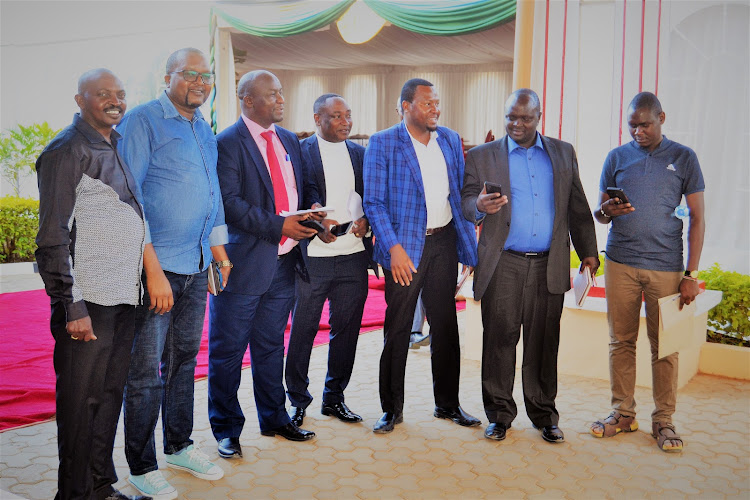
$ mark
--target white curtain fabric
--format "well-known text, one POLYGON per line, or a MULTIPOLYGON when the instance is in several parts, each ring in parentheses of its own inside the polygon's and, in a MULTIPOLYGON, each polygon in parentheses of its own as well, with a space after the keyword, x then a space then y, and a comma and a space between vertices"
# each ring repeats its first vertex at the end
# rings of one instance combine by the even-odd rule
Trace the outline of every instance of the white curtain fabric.
POLYGON ((718 260, 726 268, 750 274, 750 212, 747 201, 750 194, 750 114, 750 81, 748 33, 750 22, 750 9, 748 5, 724 3, 707 7, 682 20, 671 32, 669 42, 668 78, 659 93, 666 115, 663 131, 669 138, 693 148, 700 161, 705 181, 706 235, 700 268, 707 268, 718 260))
POLYGON ((512 89, 512 65, 508 63, 476 65, 435 65, 427 67, 375 66, 360 68, 353 71, 336 70, 303 71, 275 70, 283 86, 286 99, 284 127, 297 132, 315 130, 312 108, 314 100, 323 93, 330 92, 341 94, 350 104, 354 123, 352 133, 369 135, 397 123, 399 119, 395 107, 403 84, 410 78, 423 78, 436 85, 441 101, 441 124, 457 131, 464 139, 467 144, 483 144, 487 132, 491 129, 497 138, 503 135, 503 103, 512 89))

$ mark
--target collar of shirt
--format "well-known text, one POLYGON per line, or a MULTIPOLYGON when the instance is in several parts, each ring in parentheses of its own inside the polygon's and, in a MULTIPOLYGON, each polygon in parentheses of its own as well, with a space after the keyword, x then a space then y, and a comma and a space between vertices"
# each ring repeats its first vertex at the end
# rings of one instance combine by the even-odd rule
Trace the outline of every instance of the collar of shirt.
POLYGON ((645 155, 650 155, 648 154, 654 155, 659 153, 667 148, 673 142, 668 139, 666 135, 662 135, 662 140, 657 148, 652 151, 648 151, 648 149, 642 147, 637 144, 635 140, 632 140, 630 144, 637 150, 641 152, 645 155))
MULTIPOLYGON (((278 138, 278 135, 276 131, 275 124, 271 124, 270 128, 264 128, 260 125, 247 117, 243 114, 240 114, 251 135, 255 141, 259 144, 265 144, 265 139, 260 135, 266 131, 270 131, 274 132, 274 136, 278 138)), ((264 159, 265 157, 265 151, 264 153, 264 159)))
POLYGON ((335 142, 331 142, 326 140, 316 132, 317 139, 319 143, 319 148, 323 148, 331 150, 335 150, 346 149, 346 141, 335 142))
POLYGON ((404 125, 405 128, 410 137, 415 148, 419 146, 423 148, 427 148, 432 145, 434 141, 436 141, 439 135, 438 131, 430 131, 430 138, 427 145, 424 144, 417 140, 411 133, 406 125, 404 125))
MULTIPOLYGON (((161 104, 164 111, 164 118, 167 119, 178 117, 186 120, 188 119, 181 115, 172 102, 167 94, 166 90, 161 94, 159 95, 158 99, 161 104)), ((203 116, 200 109, 196 108, 194 114, 193 119, 188 121, 202 120, 203 116)))
MULTIPOLYGON (((81 117, 80 113, 74 113, 73 124, 80 133, 91 143, 106 142, 105 138, 87 122, 81 117)), ((114 148, 117 142, 122 136, 113 128, 111 132, 110 139, 114 148)))
MULTIPOLYGON (((508 153, 509 155, 514 152, 517 148, 526 149, 519 145, 508 135, 508 153)), ((538 147, 543 150, 545 149, 539 133, 537 131, 536 136, 536 140, 534 144, 529 149, 534 147, 538 147)))

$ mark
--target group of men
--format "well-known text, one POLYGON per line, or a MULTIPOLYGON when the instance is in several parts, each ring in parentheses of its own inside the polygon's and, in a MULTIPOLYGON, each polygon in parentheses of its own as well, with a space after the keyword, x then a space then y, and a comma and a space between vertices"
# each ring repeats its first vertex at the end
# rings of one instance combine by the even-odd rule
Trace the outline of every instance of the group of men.
MULTIPOLYGON (((542 110, 537 95, 527 88, 514 91, 504 106, 507 136, 464 153, 458 133, 438 125, 440 102, 437 89, 423 78, 406 81, 398 101, 403 121, 372 136, 366 149, 348 140, 352 125, 351 108, 339 94, 322 94, 312 106, 317 133, 299 143, 295 134, 277 125, 284 117, 284 97, 280 80, 267 70, 250 71, 239 80, 240 120, 215 137, 198 109, 207 99, 215 78, 203 53, 190 47, 173 53, 166 64, 165 93, 127 113, 123 83, 105 68, 81 75, 75 100, 81 111, 39 156, 40 220, 37 259, 52 305, 51 330, 55 340, 59 473, 57 498, 130 499, 111 486, 117 481, 112 454, 120 407, 124 407, 125 451, 132 485, 147 497, 165 500, 178 497, 157 466, 154 431, 161 411, 166 464, 210 481, 223 477, 223 470, 192 444, 194 375, 205 315, 209 266, 216 262, 223 291, 209 297, 208 412, 220 457, 242 457, 240 438, 245 420, 238 395, 243 355, 250 349, 254 396, 262 435, 304 442, 316 434, 301 427, 312 399, 307 378, 311 351, 325 300, 330 301, 330 346, 321 413, 352 424, 363 419, 345 404, 368 287, 368 268, 385 272, 386 311, 378 388, 383 412, 372 431, 386 434, 403 421, 405 370, 415 308, 420 294, 429 323, 435 416, 469 427, 481 424, 459 405, 460 350, 454 297, 459 263, 475 268, 474 295, 481 303, 484 328, 482 387, 488 439, 503 440, 518 411, 512 396, 516 346, 524 327, 523 392, 527 414, 546 442, 563 442, 555 400, 557 389, 557 354, 564 293, 569 289, 570 239, 584 266, 595 273, 599 266, 593 218, 582 187, 574 147, 536 132, 542 110), (284 367, 284 330, 291 311, 293 324, 284 367), (362 198, 364 215, 347 209, 362 198), (483 228, 477 245, 475 225, 483 228), (502 186, 488 192, 486 183, 502 186)), ((678 451, 683 444, 670 420, 674 412, 677 354, 658 360, 658 297, 679 291, 687 304, 699 293, 695 277, 703 239, 703 181, 694 152, 661 136, 664 113, 654 94, 641 93, 632 101, 627 119, 635 141, 612 151, 605 162, 600 203, 593 211, 597 221, 613 224, 606 253, 613 414, 591 425, 592 434, 602 437, 636 429, 634 391, 635 349, 642 290, 645 295, 654 370, 653 433, 663 451, 678 451), (690 208, 688 269, 683 276, 681 222, 669 216, 684 194, 690 208), (627 191, 630 204, 606 196, 610 184, 627 191)))

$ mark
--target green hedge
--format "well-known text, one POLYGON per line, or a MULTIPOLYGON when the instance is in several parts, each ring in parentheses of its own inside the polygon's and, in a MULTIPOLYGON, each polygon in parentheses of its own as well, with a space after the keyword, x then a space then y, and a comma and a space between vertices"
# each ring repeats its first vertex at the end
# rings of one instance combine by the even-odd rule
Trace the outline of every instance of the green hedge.
POLYGON ((35 241, 38 229, 39 219, 39 200, 9 196, 0 198, 0 245, 0 262, 4 263, 13 262, 23 262, 34 261, 34 253, 37 247, 35 241))
POLYGON ((750 346, 750 276, 734 272, 722 270, 717 262, 711 268, 700 272, 699 279, 704 280, 708 289, 723 291, 723 297, 721 302, 708 313, 708 329, 715 334, 709 333, 709 341, 739 345, 750 346))

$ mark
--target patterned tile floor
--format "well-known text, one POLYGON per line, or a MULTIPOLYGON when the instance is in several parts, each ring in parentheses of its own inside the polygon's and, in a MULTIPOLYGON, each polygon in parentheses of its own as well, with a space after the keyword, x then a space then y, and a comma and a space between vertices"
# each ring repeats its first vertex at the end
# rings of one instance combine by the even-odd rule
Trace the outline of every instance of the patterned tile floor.
MULTIPOLYGON (((227 471, 223 480, 208 482, 166 467, 161 448, 161 431, 157 432, 158 459, 165 476, 178 490, 182 499, 314 498, 364 499, 369 498, 670 498, 750 498, 750 383, 703 375, 696 376, 679 394, 675 423, 686 443, 683 454, 667 454, 658 450, 650 434, 651 390, 637 387, 641 431, 608 439, 596 439, 588 434, 587 423, 608 414, 609 389, 607 381, 560 375, 558 402, 566 443, 555 445, 544 442, 526 416, 522 406, 520 372, 516 374, 515 396, 520 412, 505 441, 497 443, 482 438, 486 419, 482 411, 479 362, 463 360, 461 383, 462 407, 483 420, 483 427, 463 428, 432 416, 433 403, 428 348, 409 352, 405 420, 392 434, 374 435, 371 430, 380 413, 377 387, 378 363, 382 341, 382 330, 361 335, 352 382, 346 393, 348 405, 366 419, 362 424, 346 424, 318 413, 328 347, 314 348, 310 367, 311 391, 316 399, 308 410, 304 427, 318 433, 315 440, 298 444, 276 437, 260 436, 252 393, 250 370, 244 370, 240 396, 248 420, 241 438, 245 459, 227 461, 218 457, 208 421, 206 380, 196 382, 196 408, 193 438, 198 446, 227 471)), ((48 422, 0 433, 0 498, 51 499, 55 494, 57 455, 55 422, 48 422)), ((120 480, 116 486, 126 493, 136 493, 127 481, 128 474, 120 428, 113 452, 120 480)))

